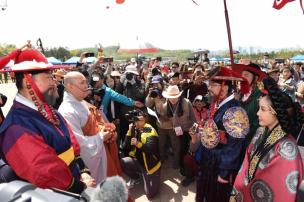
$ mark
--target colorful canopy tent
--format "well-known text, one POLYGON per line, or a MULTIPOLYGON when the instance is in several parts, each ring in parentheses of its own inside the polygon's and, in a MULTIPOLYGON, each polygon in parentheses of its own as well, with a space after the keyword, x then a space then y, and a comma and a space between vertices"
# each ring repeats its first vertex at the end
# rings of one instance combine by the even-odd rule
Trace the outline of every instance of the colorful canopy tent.
POLYGON ((213 57, 209 59, 211 63, 212 62, 223 62, 226 60, 224 58, 220 57, 213 57))
MULTIPOLYGON (((79 63, 80 57, 74 56, 64 62, 63 63, 63 64, 72 65, 77 64, 78 61, 79 63)), ((85 57, 84 62, 88 63, 92 63, 96 61, 98 59, 95 57, 87 57, 89 58, 86 58, 85 57)))
POLYGON ((304 62, 304 55, 297 55, 291 58, 290 59, 291 61, 298 62, 304 62))
POLYGON ((54 57, 48 57, 47 60, 48 62, 54 65, 57 65, 62 64, 62 61, 61 61, 54 57))

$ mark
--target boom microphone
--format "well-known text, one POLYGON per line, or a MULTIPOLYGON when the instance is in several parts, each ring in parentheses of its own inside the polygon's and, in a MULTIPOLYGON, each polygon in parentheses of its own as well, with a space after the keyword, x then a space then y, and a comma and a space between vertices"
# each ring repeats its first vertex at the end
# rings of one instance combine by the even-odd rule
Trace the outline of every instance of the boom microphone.
POLYGON ((98 184, 96 188, 87 188, 82 194, 82 196, 89 200, 87 201, 94 202, 126 202, 128 199, 128 189, 127 189, 125 181, 119 176, 112 176, 114 177, 109 177, 105 179, 102 183, 98 184))

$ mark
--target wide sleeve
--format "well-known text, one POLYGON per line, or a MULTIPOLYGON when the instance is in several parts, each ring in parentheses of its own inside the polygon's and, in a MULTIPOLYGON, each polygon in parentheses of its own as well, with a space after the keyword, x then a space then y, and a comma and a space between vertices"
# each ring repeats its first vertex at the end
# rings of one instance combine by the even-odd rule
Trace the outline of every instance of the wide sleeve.
POLYGON ((253 198, 258 196, 259 193, 255 191, 254 187, 264 186, 263 192, 269 190, 269 193, 272 193, 272 201, 281 202, 292 201, 296 201, 296 195, 298 188, 303 176, 303 168, 301 156, 299 151, 295 142, 292 138, 286 138, 277 143, 275 147, 274 152, 270 152, 267 158, 263 159, 260 163, 257 172, 256 170, 255 181, 250 185, 252 192, 251 190, 251 195, 253 198))
POLYGON ((237 171, 243 159, 240 159, 243 149, 245 139, 243 138, 235 138, 231 136, 227 135, 227 144, 224 145, 222 149, 220 154, 219 173, 220 176, 225 179, 228 179, 230 174, 234 171, 237 171))
POLYGON ((19 177, 26 180, 35 185, 42 188, 52 188, 52 187, 60 189, 67 190, 77 193, 81 193, 85 189, 85 184, 74 178, 66 163, 58 157, 54 149, 45 143, 42 137, 25 129, 20 126, 11 126, 5 132, 2 146, 6 160, 19 177))
POLYGON ((80 146, 80 150, 84 150, 88 151, 92 154, 96 154, 101 149, 99 148, 103 148, 103 137, 102 133, 90 136, 85 136, 83 133, 82 128, 84 121, 85 123, 84 119, 87 120, 84 116, 88 117, 88 114, 87 114, 82 111, 78 111, 77 113, 74 111, 70 111, 66 110, 68 111, 59 111, 62 115, 70 125, 71 128, 80 146))

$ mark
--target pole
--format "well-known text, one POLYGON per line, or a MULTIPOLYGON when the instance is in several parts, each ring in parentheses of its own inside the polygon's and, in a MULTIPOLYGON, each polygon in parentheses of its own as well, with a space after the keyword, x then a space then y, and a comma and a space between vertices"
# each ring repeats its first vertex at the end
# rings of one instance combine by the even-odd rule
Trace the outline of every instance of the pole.
POLYGON ((233 47, 232 45, 231 32, 230 27, 229 18, 226 2, 226 0, 224 0, 225 15, 226 23, 227 31, 229 46, 229 51, 231 63, 231 66, 235 65, 234 64, 233 47))

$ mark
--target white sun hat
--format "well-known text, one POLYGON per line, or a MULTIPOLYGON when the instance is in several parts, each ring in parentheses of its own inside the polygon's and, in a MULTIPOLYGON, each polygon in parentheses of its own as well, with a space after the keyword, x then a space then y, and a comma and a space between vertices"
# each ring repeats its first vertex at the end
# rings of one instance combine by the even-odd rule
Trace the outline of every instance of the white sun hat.
POLYGON ((178 86, 174 85, 170 85, 165 91, 163 91, 162 95, 164 96, 162 97, 169 98, 177 98, 181 96, 182 92, 182 91, 179 90, 178 86))

